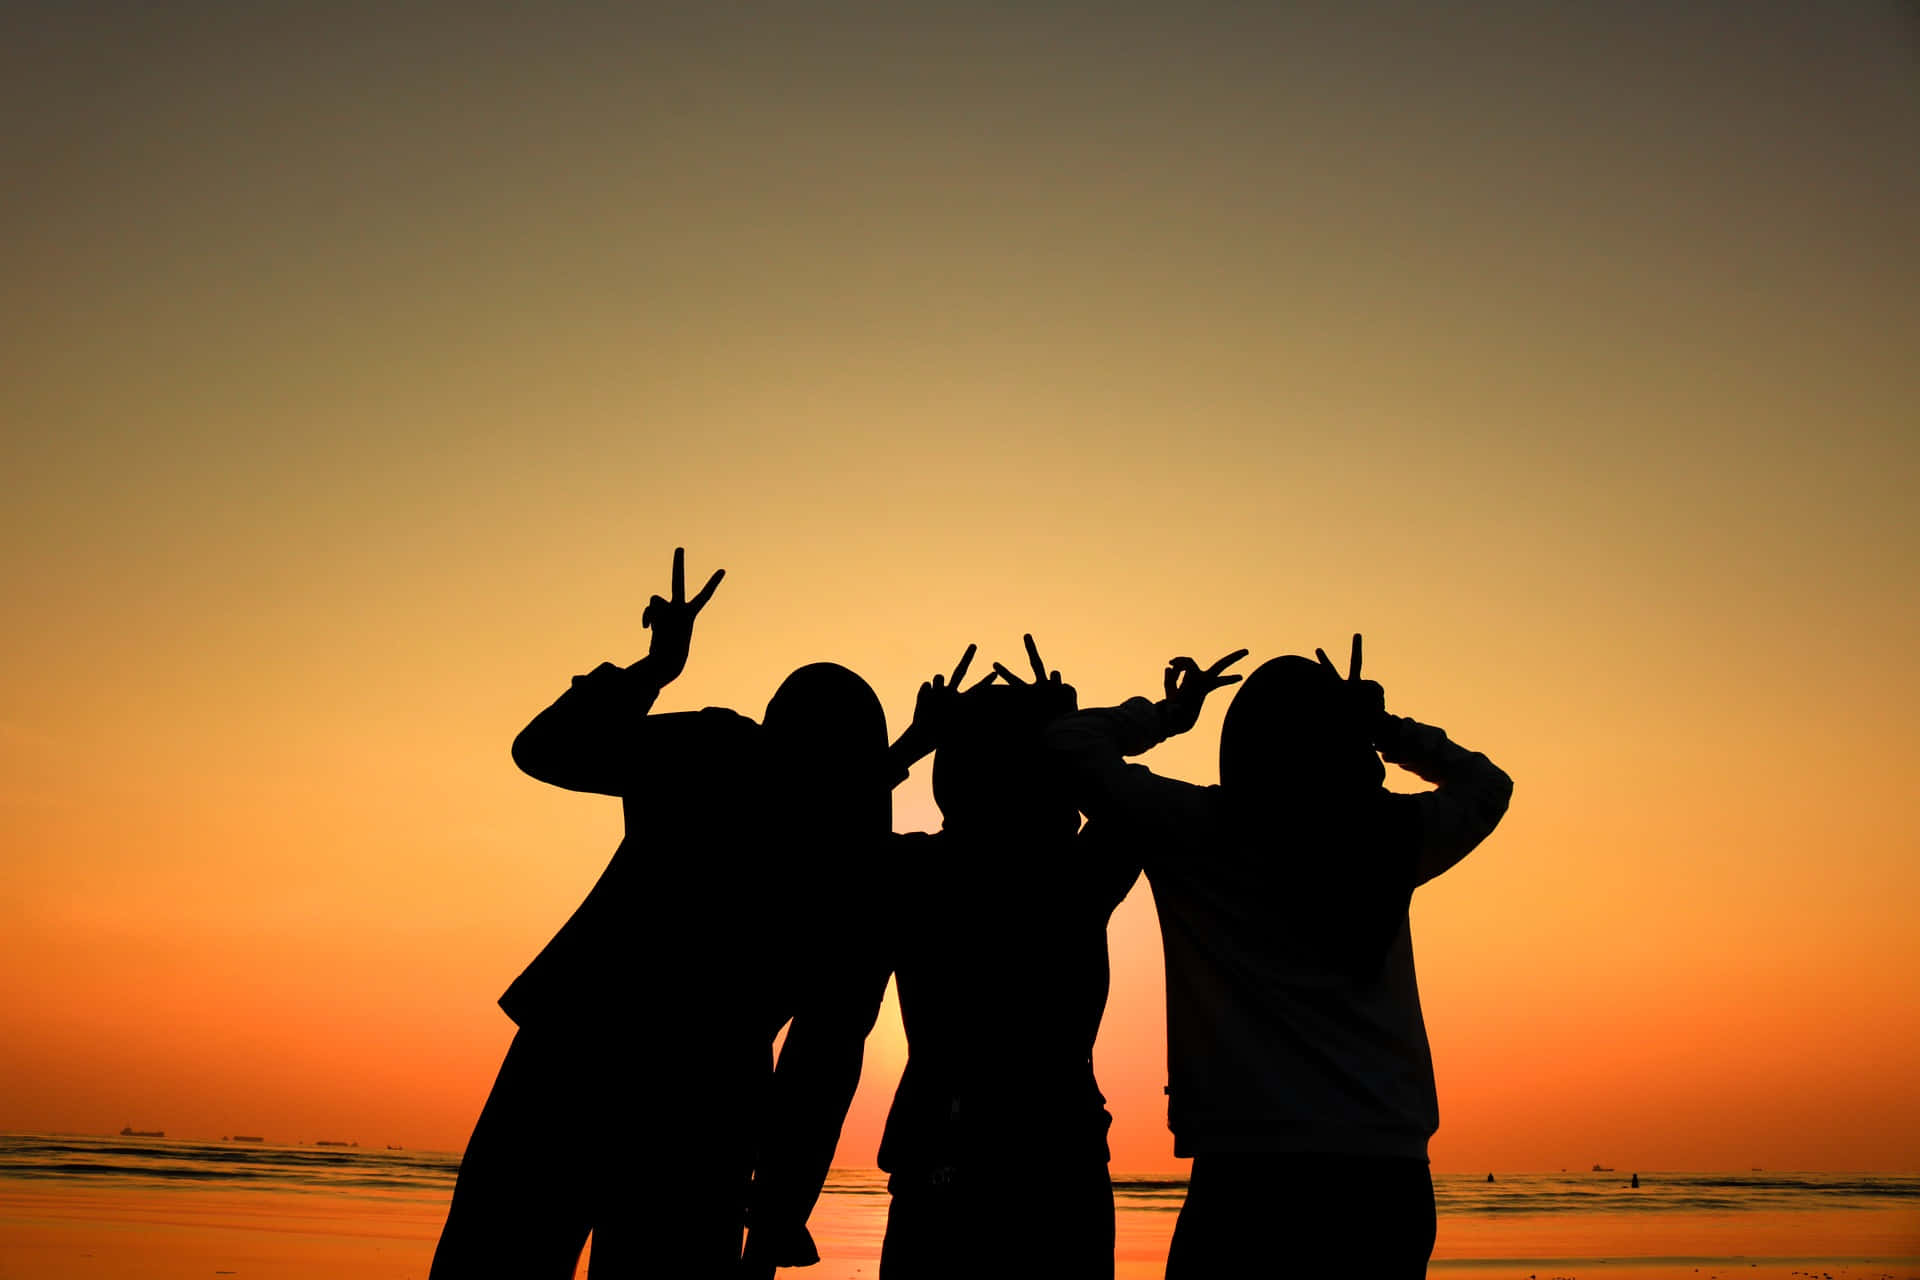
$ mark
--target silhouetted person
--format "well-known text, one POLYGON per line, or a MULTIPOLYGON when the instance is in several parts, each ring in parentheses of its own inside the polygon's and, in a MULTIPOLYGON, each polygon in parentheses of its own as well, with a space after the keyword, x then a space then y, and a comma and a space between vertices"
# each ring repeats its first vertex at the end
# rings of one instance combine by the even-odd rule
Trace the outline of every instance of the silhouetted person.
MULTIPOLYGON (((887 1121, 877 1163, 890 1174, 891 1204, 880 1269, 882 1280, 1010 1274, 1084 1277, 1111 1276, 1114 1232, 1106 1134, 1110 1122, 1090 1058, 1108 993, 1107 920, 1138 874, 1137 866, 1075 836, 1080 819, 1043 750, 1043 726, 1075 704, 1073 690, 1045 670, 1028 637, 1036 679, 1028 685, 1003 667, 976 688, 958 695, 965 659, 945 686, 938 677, 922 688, 909 738, 918 750, 937 745, 932 785, 944 819, 940 833, 896 836, 878 884, 871 959, 861 982, 869 1028, 891 971, 896 977, 909 1054, 887 1121), (1009 1194, 1003 1179, 1010 1164, 1043 1191, 1009 1194)), ((756 1186, 753 1258, 765 1200, 780 1199, 780 1174, 764 1167, 756 1186)))
POLYGON ((1219 673, 1245 650, 1204 669, 1182 657, 1167 668, 1163 700, 1081 712, 1055 723, 1048 740, 1072 772, 1081 809, 1094 821, 1113 821, 1135 834, 1160 917, 1166 960, 1170 1124, 1177 1154, 1194 1157, 1189 1190, 1169 1253, 1168 1280, 1286 1274, 1424 1276, 1436 1221, 1425 1145, 1439 1122, 1431 1059, 1417 992, 1407 915, 1412 891, 1465 856, 1494 828, 1507 807, 1512 781, 1485 757, 1456 746, 1438 729, 1386 714, 1379 685, 1359 679, 1360 643, 1356 635, 1350 677, 1343 682, 1326 659, 1278 658, 1256 669, 1239 692, 1222 724, 1219 786, 1194 787, 1122 761, 1192 727, 1208 691, 1236 681, 1219 673), (1415 796, 1386 791, 1380 756, 1438 786, 1415 796))
POLYGON ((606 663, 584 676, 519 734, 512 754, 524 772, 554 785, 623 798, 627 835, 586 900, 499 1001, 519 1027, 469 1143, 431 1273, 438 1280, 470 1276, 570 1277, 590 1232, 593 1276, 732 1276, 737 1268, 757 1117, 766 1100, 772 1038, 794 1010, 813 939, 822 897, 888 833, 892 778, 883 713, 870 688, 850 671, 826 663, 800 668, 774 694, 762 725, 726 709, 649 716, 658 693, 685 665, 694 619, 724 576, 718 571, 692 601, 685 599, 682 552, 675 551, 672 600, 653 597, 641 621, 654 631, 649 655, 626 669, 606 663))

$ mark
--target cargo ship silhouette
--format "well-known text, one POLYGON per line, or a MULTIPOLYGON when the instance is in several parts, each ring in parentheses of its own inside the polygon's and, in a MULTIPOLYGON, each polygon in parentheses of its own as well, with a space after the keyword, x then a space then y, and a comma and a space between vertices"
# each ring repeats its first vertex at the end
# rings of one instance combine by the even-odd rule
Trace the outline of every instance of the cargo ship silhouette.
POLYGON ((130 1125, 123 1128, 120 1132, 120 1136, 132 1137, 161 1138, 165 1137, 164 1131, 147 1131, 135 1130, 130 1125))

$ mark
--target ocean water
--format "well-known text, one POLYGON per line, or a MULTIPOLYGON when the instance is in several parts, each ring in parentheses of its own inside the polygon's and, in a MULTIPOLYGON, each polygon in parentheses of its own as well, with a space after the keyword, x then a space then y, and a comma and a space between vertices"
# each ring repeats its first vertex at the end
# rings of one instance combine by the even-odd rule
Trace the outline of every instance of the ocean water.
MULTIPOLYGON (((459 1166, 457 1155, 372 1148, 18 1134, 0 1136, 0 1280, 227 1275, 302 1280, 329 1275, 424 1276, 459 1166)), ((1676 1276, 1831 1277, 1849 1280, 1920 1280, 1920 1175, 1809 1173, 1642 1173, 1636 1190, 1622 1173, 1513 1174, 1435 1177, 1440 1226, 1432 1274, 1466 1280, 1470 1277, 1676 1276)), ((793 1275, 815 1280, 874 1280, 887 1205, 883 1173, 836 1169, 812 1220, 824 1264, 793 1275)), ((1116 1176, 1118 1274, 1125 1280, 1158 1277, 1185 1187, 1183 1178, 1116 1176)), ((1033 1174, 1009 1165, 1006 1196, 1044 1195, 1033 1174)), ((981 1273, 1017 1272, 1017 1256, 981 1273)))
POLYGON ((459 1155, 331 1145, 278 1145, 254 1142, 170 1140, 166 1138, 0 1134, 0 1181, 114 1189, 166 1188, 235 1189, 350 1197, 417 1197, 444 1205, 452 1191, 459 1155))

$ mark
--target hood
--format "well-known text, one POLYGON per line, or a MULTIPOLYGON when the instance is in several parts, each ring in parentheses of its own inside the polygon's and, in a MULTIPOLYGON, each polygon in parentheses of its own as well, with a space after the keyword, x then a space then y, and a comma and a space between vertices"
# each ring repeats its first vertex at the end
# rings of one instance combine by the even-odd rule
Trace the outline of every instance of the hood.
POLYGON ((1377 789, 1385 772, 1363 726, 1351 712, 1341 678, 1312 659, 1289 655, 1262 664, 1243 682, 1225 716, 1220 737, 1220 778, 1224 792, 1238 804, 1258 804, 1270 798, 1313 809, 1377 789))

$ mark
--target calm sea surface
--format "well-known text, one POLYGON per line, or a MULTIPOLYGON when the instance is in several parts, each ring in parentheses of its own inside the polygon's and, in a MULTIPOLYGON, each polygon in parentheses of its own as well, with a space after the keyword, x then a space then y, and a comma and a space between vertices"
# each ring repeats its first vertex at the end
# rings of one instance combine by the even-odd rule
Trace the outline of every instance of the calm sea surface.
MULTIPOLYGON (((457 1155, 396 1150, 111 1137, 0 1135, 0 1280, 106 1276, 232 1276, 298 1278, 334 1274, 423 1277, 457 1172, 457 1155)), ((1620 1173, 1522 1174, 1436 1177, 1440 1229, 1433 1270, 1440 1276, 1815 1276, 1920 1279, 1920 1174, 1642 1173, 1638 1190, 1620 1173)), ((836 1170, 812 1222, 824 1265, 792 1275, 816 1280, 873 1279, 887 1205, 883 1174, 836 1170)), ((1158 1276, 1186 1184, 1181 1179, 1117 1176, 1118 1272, 1127 1279, 1158 1276)), ((1031 1172, 1009 1169, 1007 1197, 1046 1194, 1031 1172)), ((1016 1254, 990 1270, 1017 1271, 1016 1254)))

